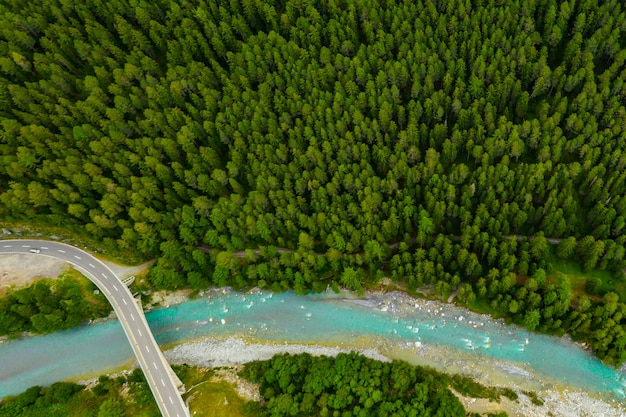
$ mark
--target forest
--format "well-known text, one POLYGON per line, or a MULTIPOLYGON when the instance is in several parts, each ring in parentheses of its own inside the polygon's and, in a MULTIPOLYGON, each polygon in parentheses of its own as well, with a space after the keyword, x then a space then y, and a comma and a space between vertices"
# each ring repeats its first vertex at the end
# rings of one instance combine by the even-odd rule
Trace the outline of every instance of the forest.
POLYGON ((226 1, 154 0, 7 0, 0 7, 0 219, 79 229, 106 245, 158 260, 150 275, 157 288, 224 286, 293 289, 300 293, 340 286, 359 291, 386 276, 412 290, 429 285, 442 297, 458 289, 460 302, 479 305, 531 329, 572 336, 587 343, 606 363, 619 364, 626 360, 626 292, 612 288, 624 285, 626 227, 626 18, 622 1, 567 0, 454 0, 230 0, 226 1), (588 282, 580 288, 550 272, 554 259, 579 263, 585 271, 604 270, 614 273, 611 282, 588 282))
POLYGON ((451 376, 426 367, 412 366, 404 361, 382 362, 367 358, 359 353, 339 353, 337 357, 313 356, 306 353, 295 355, 284 354, 275 356, 269 360, 246 363, 240 375, 258 384, 264 402, 249 402, 246 407, 253 415, 278 417, 283 416, 325 416, 360 417, 376 416, 465 417, 466 412, 462 404, 449 388, 471 398, 488 398, 496 402, 503 396, 516 401, 518 397, 514 390, 481 386, 468 377, 457 375, 451 376))

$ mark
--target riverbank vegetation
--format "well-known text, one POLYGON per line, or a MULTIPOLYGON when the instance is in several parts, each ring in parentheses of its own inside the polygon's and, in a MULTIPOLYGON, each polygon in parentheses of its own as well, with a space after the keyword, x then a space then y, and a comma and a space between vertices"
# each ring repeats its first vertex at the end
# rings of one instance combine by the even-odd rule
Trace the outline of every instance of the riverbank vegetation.
POLYGON ((111 306, 102 294, 93 292, 97 289, 93 283, 74 270, 68 270, 55 279, 39 279, 27 287, 16 289, 10 289, 0 299, 0 335, 16 336, 28 332, 36 334, 51 333, 60 330, 77 326, 90 319, 105 317, 111 313, 111 306))
POLYGON ((516 401, 518 396, 513 390, 482 386, 468 377, 457 375, 451 376, 425 367, 413 366, 401 361, 386 363, 368 358, 353 352, 349 354, 340 353, 336 357, 314 356, 305 353, 296 355, 276 355, 271 360, 247 363, 240 374, 258 384, 264 403, 250 402, 246 408, 257 412, 259 416, 361 416, 399 415, 406 416, 465 416, 466 412, 461 403, 449 388, 453 388, 462 395, 473 398, 487 398, 498 402, 501 395, 516 401))
POLYGON ((626 235, 626 106, 626 19, 623 2, 530 0, 523 2, 358 1, 233 0, 226 2, 163 1, 137 2, 87 0, 77 5, 60 0, 16 0, 0 6, 0 218, 83 230, 104 245, 157 260, 150 277, 158 288, 258 285, 278 291, 293 287, 300 294, 338 284, 358 291, 386 275, 413 288, 431 284, 441 297, 457 290, 462 303, 479 303, 531 329, 571 335, 586 342, 605 361, 616 364, 626 361, 626 310, 623 277, 626 235), (584 291, 550 269, 551 256, 581 264, 584 271, 599 269, 614 273, 613 284, 586 279, 584 291))
POLYGON ((550 273, 538 268, 532 276, 522 276, 512 273, 502 276, 497 269, 492 269, 486 277, 479 278, 473 285, 462 283, 457 295, 458 301, 474 310, 505 318, 509 321, 525 327, 530 330, 559 335, 567 333, 590 348, 598 357, 607 363, 616 366, 622 364, 626 359, 626 331, 623 319, 626 309, 624 294, 621 290, 625 282, 621 270, 610 273, 597 271, 588 275, 573 263, 560 261, 556 265, 548 264, 550 273))
MULTIPOLYGON (((332 357, 315 357, 307 354, 291 355, 277 355, 270 360, 253 362, 245 365, 239 375, 258 384, 263 401, 257 402, 240 397, 230 383, 215 378, 216 370, 176 365, 174 369, 189 390, 186 395, 192 414, 199 417, 230 416, 337 415, 336 410, 342 415, 366 416, 401 410, 402 415, 419 415, 411 413, 423 412, 422 416, 465 416, 465 410, 449 388, 471 398, 488 398, 498 402, 501 394, 513 400, 517 399, 515 392, 509 389, 485 387, 464 376, 452 376, 422 367, 414 367, 403 362, 386 363, 366 358, 353 352, 332 357)), ((138 368, 129 373, 110 377, 102 375, 91 387, 68 382, 59 382, 47 387, 31 387, 23 393, 0 400, 0 417, 88 416, 101 417, 155 417, 160 415, 143 374, 138 368)))
MULTIPOLYGON (((5 398, 0 401, 0 417, 48 417, 53 416, 74 417, 123 417, 127 416, 140 417, 160 417, 161 415, 152 393, 140 368, 135 368, 132 372, 121 374, 111 377, 104 375, 100 376, 97 381, 89 386, 68 382, 61 382, 55 383, 48 387, 35 386, 18 395, 5 398)), ((212 371, 184 366, 173 366, 174 370, 184 383, 190 386, 204 382, 212 375, 212 371)), ((202 417, 209 414, 197 414, 202 417)))
POLYGON ((137 367, 131 374, 110 378, 106 376, 101 376, 93 387, 88 388, 84 385, 67 382, 57 382, 48 387, 33 386, 19 395, 5 398, 0 401, 0 417, 48 417, 52 416, 75 417, 123 417, 127 416, 146 417, 157 417, 161 415, 143 374, 137 367))

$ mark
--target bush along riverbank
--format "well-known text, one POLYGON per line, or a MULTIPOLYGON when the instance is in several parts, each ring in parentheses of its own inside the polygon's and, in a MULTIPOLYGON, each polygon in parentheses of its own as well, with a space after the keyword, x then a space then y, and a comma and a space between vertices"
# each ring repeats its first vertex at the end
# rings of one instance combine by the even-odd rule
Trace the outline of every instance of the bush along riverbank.
POLYGON ((45 334, 78 326, 89 320, 106 317, 111 313, 112 309, 105 297, 98 291, 96 286, 75 270, 67 270, 56 279, 40 279, 25 287, 17 289, 9 289, 0 299, 0 335, 15 337, 22 335, 26 332, 33 334, 45 334))
MULTIPOLYGON (((335 357, 304 354, 275 356, 269 360, 251 362, 242 367, 233 368, 205 369, 187 366, 174 366, 174 370, 189 389, 185 396, 194 416, 287 416, 295 412, 301 415, 332 415, 337 411, 354 415, 378 415, 383 411, 391 412, 395 410, 407 415, 420 411, 424 415, 466 416, 465 409, 450 388, 470 398, 486 398, 499 402, 502 395, 514 401, 518 395, 510 390, 482 386, 465 377, 451 376, 423 367, 414 367, 400 361, 383 362, 352 353, 340 353, 335 357), (239 410, 241 414, 233 414, 233 409, 239 410), (215 401, 216 389, 220 401, 215 401)), ((54 414, 72 417, 94 415, 111 417, 134 416, 150 417, 159 415, 144 378, 139 369, 110 376, 101 376, 84 384, 60 382, 47 387, 33 387, 18 395, 0 400, 0 417, 47 416, 54 414)))
POLYGON ((400 361, 380 362, 352 352, 348 354, 340 353, 335 357, 314 357, 306 353, 297 355, 278 355, 267 361, 252 362, 245 365, 240 375, 259 384, 264 403, 251 404, 248 408, 259 410, 262 416, 312 415, 329 416, 335 415, 366 416, 387 415, 453 416, 464 417, 467 411, 448 387, 452 387, 461 394, 475 398, 490 398, 498 401, 501 394, 514 401, 519 397, 513 390, 488 388, 462 376, 450 376, 425 367, 416 367, 400 361))

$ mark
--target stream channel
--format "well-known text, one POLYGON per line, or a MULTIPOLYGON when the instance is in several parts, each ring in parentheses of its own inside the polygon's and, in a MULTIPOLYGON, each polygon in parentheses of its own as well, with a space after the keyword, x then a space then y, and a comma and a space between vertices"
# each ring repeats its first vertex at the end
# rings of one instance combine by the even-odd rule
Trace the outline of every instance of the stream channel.
MULTIPOLYGON (((563 386, 624 401, 626 388, 626 374, 606 366, 577 344, 567 339, 536 334, 448 304, 411 298, 401 293, 367 293, 361 297, 348 293, 328 293, 300 296, 287 292, 278 294, 262 291, 246 293, 217 289, 206 292, 199 298, 169 307, 151 311, 145 314, 159 344, 166 347, 208 338, 218 340, 236 337, 250 342, 270 344, 300 344, 374 349, 388 357, 405 359, 412 363, 428 365, 450 372, 463 372, 494 384, 509 384, 540 389, 555 386, 563 386)), ((57 381, 99 375, 134 364, 133 353, 117 319, 47 335, 0 342, 0 398, 21 392, 33 385, 48 385, 57 381)))

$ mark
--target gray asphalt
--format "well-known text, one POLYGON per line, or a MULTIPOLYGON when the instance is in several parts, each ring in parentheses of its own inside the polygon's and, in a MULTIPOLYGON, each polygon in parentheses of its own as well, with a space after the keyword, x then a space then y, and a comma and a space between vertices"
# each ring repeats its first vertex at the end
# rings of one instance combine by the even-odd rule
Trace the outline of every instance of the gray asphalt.
POLYGON ((110 302, 122 326, 149 384, 163 417, 189 417, 189 412, 169 372, 170 366, 164 359, 140 308, 129 290, 112 271, 109 267, 87 252, 75 247, 62 243, 51 241, 21 239, 17 240, 0 240, 0 254, 30 254, 34 256, 48 256, 66 261, 85 274, 102 292, 110 302), (37 249, 40 253, 33 253, 37 249))

